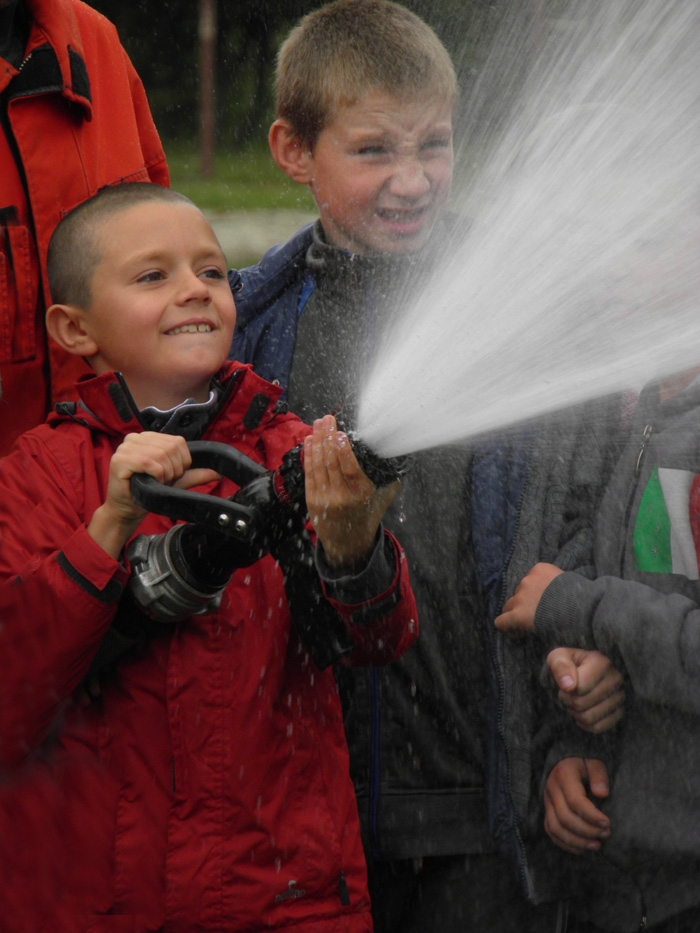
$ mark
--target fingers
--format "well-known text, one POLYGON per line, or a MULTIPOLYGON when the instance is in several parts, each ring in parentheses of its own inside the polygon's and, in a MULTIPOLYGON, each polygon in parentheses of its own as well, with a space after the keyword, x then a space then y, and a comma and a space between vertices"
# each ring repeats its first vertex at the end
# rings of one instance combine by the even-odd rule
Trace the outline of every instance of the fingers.
POLYGON ((601 734, 616 725, 624 715, 624 703, 625 695, 622 689, 607 697, 603 696, 599 701, 595 701, 594 693, 582 698, 573 697, 569 694, 560 694, 560 700, 576 723, 585 731, 595 734, 601 734), (584 704, 581 709, 577 708, 576 703, 584 704))
POLYGON ((304 441, 304 462, 307 503, 311 520, 323 545, 327 560, 335 567, 357 567, 372 551, 382 516, 388 503, 395 494, 395 487, 378 490, 361 469, 348 438, 344 433, 337 431, 335 420, 331 415, 314 422, 312 434, 304 441))
POLYGON ((624 703, 625 697, 623 676, 613 665, 609 658, 598 651, 562 647, 551 652, 547 660, 548 668, 559 689, 559 700, 582 729, 592 733, 599 734, 615 726, 624 715, 624 703))
POLYGON ((307 503, 312 522, 317 530, 320 521, 330 504, 331 478, 329 474, 329 466, 323 442, 326 433, 331 432, 335 435, 335 428, 329 424, 325 432, 320 421, 316 421, 313 426, 311 434, 304 439, 304 465, 306 496, 307 503))
POLYGON ((599 798, 604 798, 608 796, 610 791, 608 771, 605 765, 601 760, 588 758, 584 760, 588 776, 588 783, 592 793, 599 798))
POLYGON ((118 560, 125 544, 134 533, 147 513, 136 501, 132 493, 131 480, 135 474, 146 473, 165 485, 177 483, 183 488, 200 484, 218 476, 211 470, 196 470, 185 476, 192 462, 190 452, 186 442, 182 437, 151 432, 132 433, 126 436, 111 458, 106 499, 95 511, 88 525, 88 534, 109 554, 118 560))
POLYGON ((180 478, 191 463, 191 457, 186 441, 182 437, 151 432, 144 432, 140 434, 128 434, 113 457, 117 479, 127 480, 136 473, 146 473, 164 484, 169 484, 180 478))
POLYGON ((310 466, 318 491, 324 490, 339 496, 348 496, 369 501, 374 491, 374 486, 361 469, 347 435, 338 431, 335 418, 327 414, 323 419, 319 419, 314 422, 312 434, 305 439, 305 470, 308 474, 310 466))
POLYGON ((172 484, 175 488, 188 489, 199 486, 221 479, 221 475, 213 470, 204 468, 187 469, 182 476, 172 484))
POLYGON ((623 676, 614 666, 611 660, 601 652, 597 651, 580 651, 577 659, 578 667, 579 692, 583 695, 593 692, 598 688, 605 690, 609 693, 613 692, 621 686, 623 681, 623 676))
POLYGON ((494 624, 499 631, 516 635, 524 635, 534 631, 534 619, 524 606, 518 601, 516 597, 513 597, 504 604, 504 611, 495 620, 494 624))
POLYGON ((560 690, 566 693, 575 690, 578 684, 578 670, 573 658, 575 649, 560 647, 550 652, 547 659, 547 664, 550 674, 560 690))
POLYGON ((594 759, 569 758, 559 762, 549 775, 545 791, 545 829, 553 842, 566 851, 576 854, 586 851, 598 851, 602 841, 610 836, 610 822, 607 816, 595 806, 586 793, 586 784, 595 785, 596 796, 607 796, 607 772, 603 763, 594 759))
POLYGON ((544 591, 552 580, 563 572, 558 568, 548 563, 539 563, 534 566, 519 583, 514 595, 504 605, 502 614, 495 621, 496 627, 501 631, 535 632, 535 615, 544 591))
POLYGON ((334 416, 328 415, 314 422, 312 434, 304 440, 304 464, 307 488, 307 502, 311 500, 327 508, 334 504, 365 502, 369 503, 375 488, 362 471, 346 434, 338 432, 334 416))

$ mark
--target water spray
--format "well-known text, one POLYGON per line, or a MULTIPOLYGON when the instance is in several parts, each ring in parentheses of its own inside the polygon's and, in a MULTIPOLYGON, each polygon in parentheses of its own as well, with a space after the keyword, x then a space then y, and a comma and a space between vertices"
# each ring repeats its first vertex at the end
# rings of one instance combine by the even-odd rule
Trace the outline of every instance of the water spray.
POLYGON ((462 154, 458 155, 454 209, 465 221, 442 245, 441 266, 410 282, 376 339, 370 372, 361 377, 357 427, 363 439, 384 457, 462 441, 681 371, 700 362, 700 179, 696 158, 700 147, 700 60, 697 54, 700 8, 696 0, 606 0, 605 4, 561 0, 552 21, 532 15, 532 4, 507 3, 503 26, 482 69, 467 87, 462 154), (469 162, 469 173, 462 173, 459 162, 469 162))

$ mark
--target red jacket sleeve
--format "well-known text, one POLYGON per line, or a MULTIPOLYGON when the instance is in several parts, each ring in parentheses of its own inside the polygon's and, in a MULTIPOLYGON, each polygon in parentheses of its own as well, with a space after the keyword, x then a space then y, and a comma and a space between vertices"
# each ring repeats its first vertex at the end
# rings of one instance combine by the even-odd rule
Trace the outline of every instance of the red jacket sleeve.
POLYGON ((330 602, 343 618, 357 647, 340 663, 355 666, 371 666, 387 664, 401 657, 417 640, 419 633, 419 624, 417 608, 410 582, 407 560, 399 542, 386 530, 385 535, 390 541, 396 557, 396 572, 391 585, 382 593, 365 602, 353 604, 346 604, 329 597, 330 602))
POLYGON ((88 533, 81 513, 83 493, 79 464, 71 475, 69 455, 59 464, 33 437, 34 432, 22 438, 12 454, 0 461, 0 687, 0 766, 16 765, 44 739, 63 703, 83 680, 100 643, 112 621, 127 577, 125 570, 95 543, 88 533))

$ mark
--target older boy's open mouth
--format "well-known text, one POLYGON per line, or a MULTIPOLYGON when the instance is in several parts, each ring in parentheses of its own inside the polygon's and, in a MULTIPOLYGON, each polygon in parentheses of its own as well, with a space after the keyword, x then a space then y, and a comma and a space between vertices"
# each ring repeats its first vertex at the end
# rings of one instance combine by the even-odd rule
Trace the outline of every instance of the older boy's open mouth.
POLYGON ((379 218, 384 224, 388 231, 398 236, 412 236, 420 233, 424 230, 428 211, 427 207, 415 210, 379 210, 377 213, 379 218))
POLYGON ((380 217, 385 220, 390 222, 402 224, 408 224, 417 222, 423 219, 427 210, 427 206, 422 208, 409 210, 403 209, 392 210, 380 209, 377 212, 380 217))

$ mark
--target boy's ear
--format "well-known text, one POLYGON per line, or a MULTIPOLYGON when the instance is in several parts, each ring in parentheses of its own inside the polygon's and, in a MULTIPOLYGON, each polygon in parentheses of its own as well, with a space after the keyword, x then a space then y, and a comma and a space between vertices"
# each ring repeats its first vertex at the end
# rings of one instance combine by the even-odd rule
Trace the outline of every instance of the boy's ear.
POLYGON ((84 325, 85 312, 74 305, 52 304, 46 312, 46 322, 47 330, 52 339, 68 353, 88 358, 96 354, 100 350, 84 325))
POLYGON ((313 177, 313 156, 308 146, 302 143, 289 123, 283 119, 278 119, 272 124, 269 134, 269 145, 273 158, 280 168, 293 180, 302 184, 309 184, 313 177))

